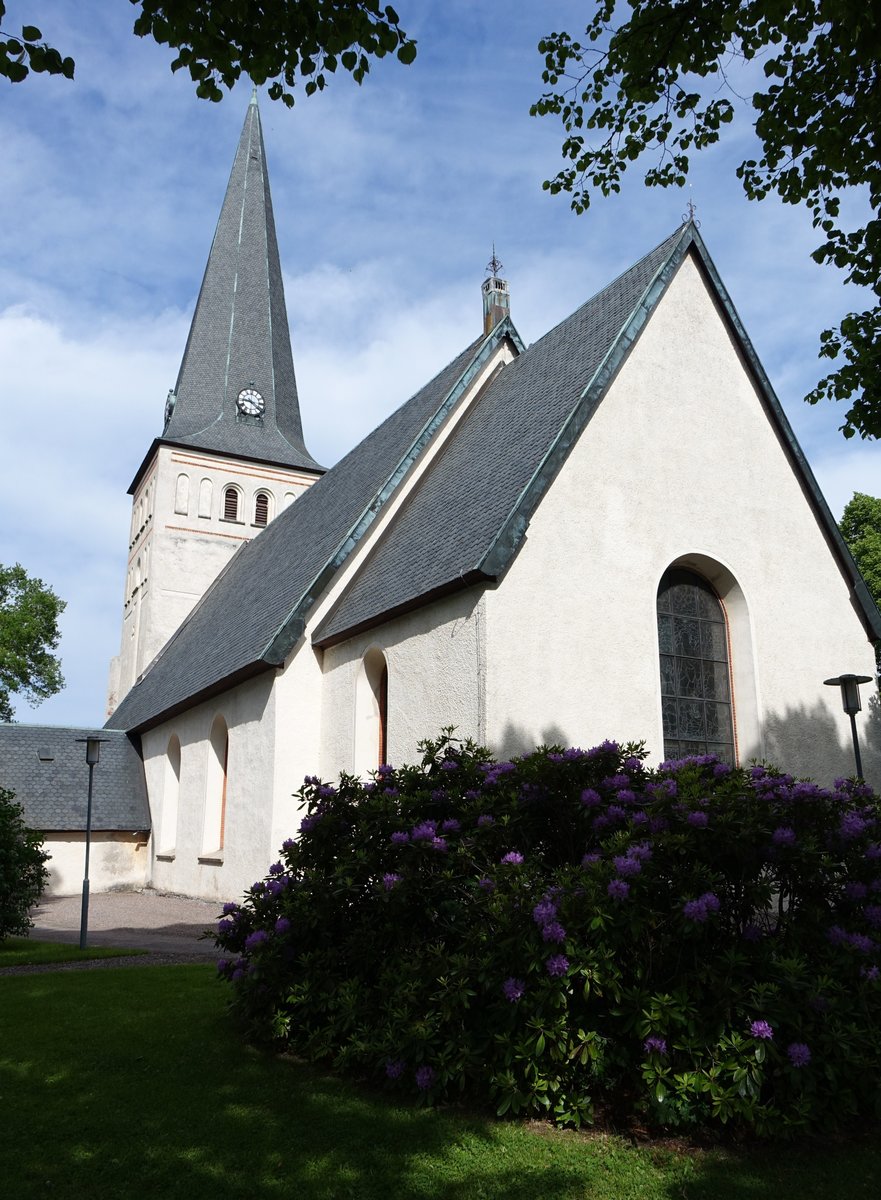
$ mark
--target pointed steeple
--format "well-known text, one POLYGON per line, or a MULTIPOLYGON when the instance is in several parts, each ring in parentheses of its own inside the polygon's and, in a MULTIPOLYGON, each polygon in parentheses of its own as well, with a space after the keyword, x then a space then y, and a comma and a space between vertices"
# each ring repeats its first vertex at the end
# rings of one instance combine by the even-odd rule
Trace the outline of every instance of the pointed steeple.
POLYGON ((162 441, 293 467, 322 470, 305 450, 260 118, 255 89, 249 104, 174 392, 169 395, 162 441))

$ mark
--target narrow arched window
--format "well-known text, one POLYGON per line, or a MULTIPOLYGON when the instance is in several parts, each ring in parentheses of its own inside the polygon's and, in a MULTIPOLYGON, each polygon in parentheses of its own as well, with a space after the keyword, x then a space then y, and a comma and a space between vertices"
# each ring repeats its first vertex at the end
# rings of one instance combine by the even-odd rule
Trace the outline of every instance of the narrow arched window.
POLYGON ((181 762, 181 746, 178 736, 173 734, 169 740, 166 757, 162 801, 161 830, 159 841, 160 852, 168 854, 174 851, 176 841, 181 762))
POLYGON ((210 518, 211 514, 213 487, 212 480, 203 477, 200 484, 198 508, 198 514, 200 518, 210 518))
POLYGON ((223 716, 218 715, 213 722, 210 735, 206 779, 205 812, 203 827, 203 854, 210 854, 222 850, 224 845, 229 757, 229 740, 227 724, 223 716))
POLYGON ((174 510, 176 514, 188 515, 189 503, 189 476, 185 473, 180 473, 177 478, 175 493, 175 503, 174 510))
POLYGON ((353 764, 355 773, 363 776, 388 760, 389 731, 388 710, 389 675, 384 653, 379 648, 372 648, 365 655, 357 675, 355 695, 355 727, 353 764))
POLYGON ((238 516, 239 498, 237 489, 232 486, 228 486, 224 492, 224 503, 223 507, 224 519, 228 521, 238 521, 238 516))
POLYGON ((729 663, 727 623, 723 606, 710 584, 694 572, 675 567, 664 574, 658 590, 657 608, 660 654, 664 752, 667 759, 714 752, 725 762, 735 762, 734 729, 729 663))
POLYGON ((258 492, 255 497, 254 520, 254 524, 258 526, 267 526, 269 518, 269 497, 267 493, 263 492, 258 492))

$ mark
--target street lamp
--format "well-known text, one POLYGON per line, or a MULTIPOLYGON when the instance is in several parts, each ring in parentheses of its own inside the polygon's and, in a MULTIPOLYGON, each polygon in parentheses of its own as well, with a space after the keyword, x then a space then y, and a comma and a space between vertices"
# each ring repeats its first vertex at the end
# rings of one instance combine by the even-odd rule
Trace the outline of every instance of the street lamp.
POLYGON ((99 762, 100 752, 100 744, 108 739, 92 736, 75 740, 86 745, 86 759, 89 769, 89 775, 86 832, 85 851, 85 864, 82 897, 79 949, 86 949, 87 940, 89 897, 89 868, 91 829, 93 785, 93 774, 95 765, 99 762))
POLYGON ((849 674, 843 674, 838 677, 825 680, 824 685, 840 686, 843 710, 850 718, 856 766, 856 774, 858 778, 863 778, 863 773, 855 718, 855 714, 861 710, 860 685, 872 681, 872 677, 849 674))

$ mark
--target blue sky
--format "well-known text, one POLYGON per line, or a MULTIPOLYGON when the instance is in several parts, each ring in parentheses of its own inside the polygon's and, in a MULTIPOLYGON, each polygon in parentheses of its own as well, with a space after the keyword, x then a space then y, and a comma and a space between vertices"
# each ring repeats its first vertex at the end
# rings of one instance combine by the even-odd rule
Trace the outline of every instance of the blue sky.
MULTIPOLYGON (((824 370, 817 357, 818 333, 860 301, 835 272, 810 262, 816 238, 804 211, 744 199, 733 169, 754 148, 748 120, 741 119, 724 145, 695 159, 688 190, 646 190, 635 173, 619 196, 598 202, 582 217, 540 187, 558 168, 561 131, 552 118, 531 119, 528 107, 542 92, 538 38, 556 28, 577 31, 584 4, 510 0, 503 9, 459 0, 400 2, 401 22, 420 44, 416 64, 377 63, 361 89, 340 74, 323 94, 286 109, 262 97, 261 108, 307 447, 329 466, 475 336, 481 321, 480 286, 494 242, 511 284, 513 320, 530 343, 673 230, 693 197, 705 239, 836 517, 855 490, 881 492, 881 446, 841 437, 836 406, 807 407, 801 399, 824 370)), ((123 0, 11 0, 6 26, 28 21, 78 62, 75 82, 32 76, 21 85, 0 84, 0 359, 4 388, 3 436, 0 445, 0 562, 20 562, 67 600, 60 651, 68 687, 35 710, 19 703, 18 719, 60 724, 102 722, 109 660, 118 650, 130 509, 126 489, 152 438, 160 433, 165 396, 174 382, 250 91, 244 82, 219 105, 197 100, 190 80, 170 73, 171 52, 130 34, 135 11, 123 0)))

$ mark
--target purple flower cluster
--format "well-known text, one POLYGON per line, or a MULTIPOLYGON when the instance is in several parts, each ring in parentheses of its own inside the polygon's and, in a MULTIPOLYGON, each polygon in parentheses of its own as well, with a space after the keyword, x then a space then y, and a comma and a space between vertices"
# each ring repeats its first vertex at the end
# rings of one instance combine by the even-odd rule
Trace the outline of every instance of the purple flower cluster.
POLYGON ((646 1054, 652 1054, 665 1055, 667 1052, 667 1045, 666 1040, 662 1037, 654 1035, 650 1035, 644 1042, 644 1050, 646 1054))
POLYGON ((594 852, 590 852, 583 855, 581 862, 582 867, 588 868, 595 865, 601 861, 601 854, 594 852))
POLYGON ((393 889, 403 878, 399 873, 389 872, 383 875, 382 882, 384 890, 389 891, 393 889))
POLYGON ((846 884, 843 890, 844 897, 849 900, 857 900, 864 899, 868 894, 868 889, 865 883, 857 881, 851 881, 846 884))
POLYGON ((487 828, 492 826, 496 822, 493 816, 489 814, 481 814, 477 819, 476 823, 478 828, 487 828))
POLYGON ((386 1061, 385 1072, 387 1077, 392 1080, 396 1080, 400 1078, 404 1071, 406 1065, 404 1060, 398 1059, 386 1061))
POLYGON ((523 995, 525 991, 525 981, 512 977, 505 980, 502 986, 502 990, 505 997, 510 1003, 516 1003, 523 995))
POLYGON ((542 937, 545 942, 562 944, 566 938, 566 932, 559 921, 553 920, 543 925, 541 928, 542 937))
POLYGON ((709 817, 707 813, 699 809, 688 812, 687 823, 691 826, 697 828, 706 828, 709 823, 709 817))
POLYGON ((801 1068, 808 1065, 811 1060, 811 1053, 809 1048, 805 1043, 793 1042, 787 1048, 787 1054, 790 1060, 791 1064, 794 1068, 801 1068))
POLYGON ((457 770, 459 765, 457 762, 448 759, 441 762, 440 769, 448 772, 457 770))
POLYGON ((491 892, 495 890, 496 886, 495 882, 490 878, 485 876, 478 879, 478 886, 483 890, 487 892, 491 892))
POLYGON ((613 864, 619 875, 627 877, 639 874, 642 870, 642 862, 639 857, 633 856, 629 854, 613 857, 613 864))
POLYGON ((547 972, 551 977, 561 977, 565 975, 569 968, 569 960, 562 954, 552 956, 547 959, 545 964, 547 972))
POLYGON ((602 799, 599 793, 594 788, 587 788, 582 791, 581 796, 581 803, 586 807, 595 807, 601 803, 602 799))
POLYGON ((766 1020, 760 1019, 752 1022, 750 1026, 750 1034, 754 1039, 761 1040, 772 1040, 774 1035, 773 1028, 766 1020))
POLYGON ((509 851, 500 860, 501 864, 512 865, 522 865, 524 861, 523 855, 517 851, 509 851))
POLYGON ((621 879, 615 878, 610 881, 607 887, 607 894, 612 898, 616 900, 623 900, 628 897, 630 890, 630 884, 621 879))
POLYGON ((415 1075, 415 1079, 417 1087, 420 1091, 426 1091, 430 1089, 435 1080, 435 1071, 430 1065, 424 1065, 416 1070, 415 1075))
POLYGON ((718 897, 713 892, 706 892, 699 898, 686 902, 683 906, 683 913, 686 918, 697 923, 705 923, 710 914, 719 910, 720 904, 718 897))
POLYGON ((411 836, 413 841, 433 841, 437 834, 437 822, 429 819, 416 824, 411 831, 411 836))
POLYGON ((775 846, 782 847, 791 847, 795 845, 797 840, 795 830, 789 826, 779 826, 773 831, 772 838, 772 842, 775 846))
POLYGON ((266 930, 258 929, 249 935, 245 941, 245 951, 252 952, 257 949, 268 941, 270 936, 266 930))
POLYGON ((409 843, 410 839, 410 834, 405 831, 394 831, 391 836, 390 840, 393 845, 401 845, 409 843))
POLYGON ((444 833, 456 833, 460 831, 461 827, 460 822, 454 818, 449 818, 444 820, 441 826, 441 831, 444 833))
POLYGON ((283 916, 277 919, 274 926, 275 933, 282 935, 289 932, 291 928, 291 923, 289 919, 283 916))

